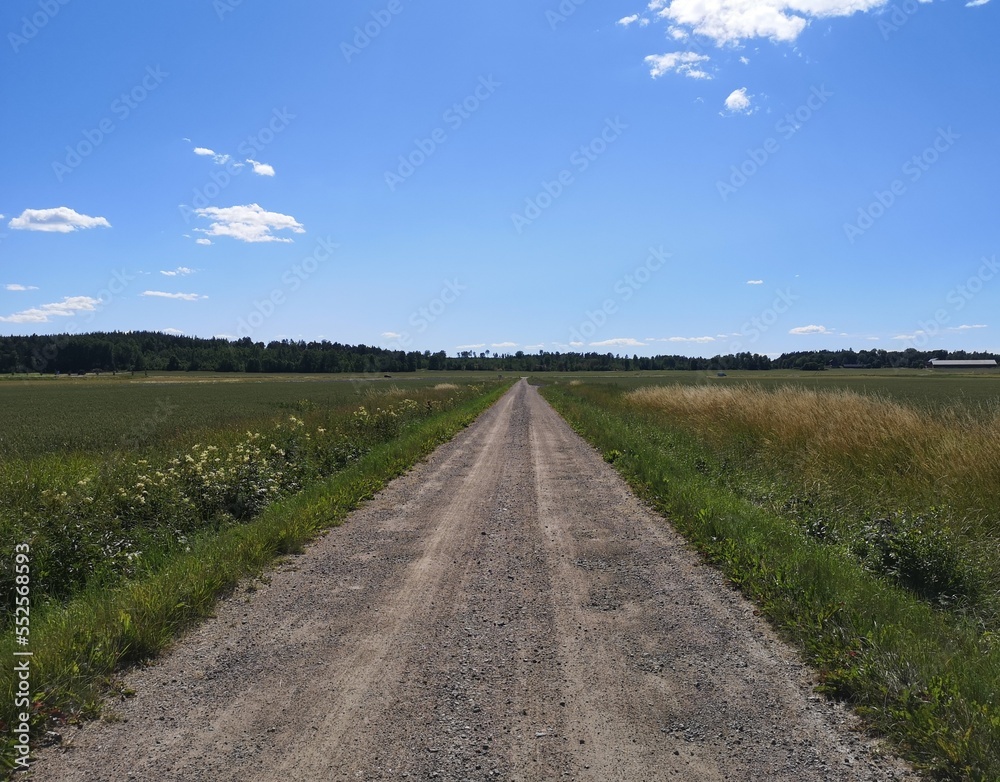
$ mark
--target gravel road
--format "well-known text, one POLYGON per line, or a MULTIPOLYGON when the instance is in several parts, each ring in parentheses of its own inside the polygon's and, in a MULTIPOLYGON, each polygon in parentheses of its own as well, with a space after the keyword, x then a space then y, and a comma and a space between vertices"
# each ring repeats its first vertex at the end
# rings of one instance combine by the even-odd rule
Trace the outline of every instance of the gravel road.
POLYGON ((277 780, 633 780, 917 780, 916 775, 858 729, 848 711, 815 695, 812 674, 716 572, 702 564, 669 525, 638 501, 619 477, 523 380, 479 420, 301 554, 220 604, 216 616, 188 634, 157 662, 126 677, 136 696, 106 708, 119 719, 65 729, 62 746, 43 750, 30 778, 41 781, 270 782, 277 780))

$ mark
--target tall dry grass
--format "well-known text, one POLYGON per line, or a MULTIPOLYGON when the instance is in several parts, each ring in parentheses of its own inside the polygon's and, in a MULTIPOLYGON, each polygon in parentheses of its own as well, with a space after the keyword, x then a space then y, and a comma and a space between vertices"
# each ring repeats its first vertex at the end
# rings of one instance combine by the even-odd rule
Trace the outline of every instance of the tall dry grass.
POLYGON ((725 451, 736 448, 749 458, 774 460, 797 475, 805 484, 853 493, 870 493, 887 505, 946 504, 959 524, 989 525, 980 531, 995 535, 989 520, 996 515, 994 495, 1000 483, 1000 408, 973 410, 957 406, 941 410, 923 410, 882 397, 841 390, 818 391, 791 386, 767 389, 751 384, 732 386, 663 386, 639 388, 625 395, 630 405, 656 412, 710 440, 725 451))

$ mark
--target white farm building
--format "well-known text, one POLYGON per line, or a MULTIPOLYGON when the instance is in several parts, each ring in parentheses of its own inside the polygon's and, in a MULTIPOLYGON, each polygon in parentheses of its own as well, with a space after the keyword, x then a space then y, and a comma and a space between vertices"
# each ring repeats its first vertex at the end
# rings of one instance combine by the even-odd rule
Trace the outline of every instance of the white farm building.
POLYGON ((993 359, 985 360, 950 360, 932 359, 927 362, 928 368, 936 369, 957 370, 981 370, 996 369, 998 366, 997 361, 993 359))

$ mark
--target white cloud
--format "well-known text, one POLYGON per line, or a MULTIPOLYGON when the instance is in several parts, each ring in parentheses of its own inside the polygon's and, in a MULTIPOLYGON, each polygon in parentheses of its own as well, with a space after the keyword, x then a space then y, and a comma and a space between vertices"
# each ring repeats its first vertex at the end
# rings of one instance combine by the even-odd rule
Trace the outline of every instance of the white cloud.
POLYGON ((475 350, 480 349, 485 347, 485 343, 479 343, 475 344, 461 345, 455 347, 458 350, 475 350))
POLYGON ((622 18, 618 20, 617 24, 621 26, 626 27, 640 20, 640 16, 638 14, 634 14, 622 18))
POLYGON ((975 7, 979 7, 987 4, 991 0, 971 0, 965 4, 965 7, 971 8, 975 7))
POLYGON ((173 270, 160 270, 161 274, 169 277, 180 276, 186 276, 195 273, 195 270, 187 267, 178 267, 173 270))
POLYGON ((247 159, 246 162, 252 165, 254 173, 263 176, 268 176, 272 177, 276 174, 273 166, 250 159, 247 159))
POLYGON ((101 300, 90 297, 79 296, 75 297, 66 297, 60 302, 46 304, 6 316, 0 316, 0 322, 19 323, 49 323, 53 317, 71 317, 79 312, 88 311, 96 311, 101 300))
POLYGON ((230 155, 218 153, 211 149, 202 147, 195 147, 193 152, 197 155, 202 156, 211 156, 217 165, 225 165, 230 159, 230 155))
POLYGON ((703 55, 693 52, 674 52, 661 55, 648 55, 644 61, 650 68, 650 73, 653 78, 658 78, 666 73, 673 72, 693 78, 704 79, 712 79, 711 75, 700 68, 700 63, 706 62, 710 59, 707 55, 703 55))
POLYGON ((393 340, 401 338, 403 334, 391 331, 381 332, 380 336, 385 339, 393 340))
POLYGON ((645 343, 632 338, 615 338, 597 342, 591 342, 589 346, 598 347, 634 347, 645 346, 645 343))
POLYGON ((173 328, 165 328, 160 330, 160 334, 161 333, 169 335, 178 336, 184 335, 185 332, 179 329, 173 328))
POLYGON ((724 104, 727 111, 733 114, 737 113, 746 114, 754 113, 751 107, 753 96, 747 96, 747 88, 743 87, 733 91, 725 100, 724 104))
POLYGON ((734 44, 746 39, 763 38, 786 42, 794 41, 812 19, 845 16, 877 9, 885 5, 886 0, 651 0, 647 7, 673 26, 713 39, 717 45, 734 44))
POLYGON ((80 214, 68 207, 59 207, 46 209, 25 209, 20 216, 10 220, 9 225, 12 229, 47 232, 69 233, 77 230, 98 227, 111 228, 110 223, 103 217, 93 217, 80 214))
POLYGON ((754 279, 756 280, 747 280, 746 284, 749 285, 759 285, 763 284, 764 281, 759 279, 754 279))
POLYGON ((747 57, 743 56, 742 55, 739 59, 740 64, 748 65, 750 61, 747 57))
POLYGON ((915 340, 919 336, 924 334, 924 330, 918 330, 912 334, 900 334, 892 337, 893 340, 908 341, 915 340))
POLYGON ((288 230, 294 233, 305 233, 304 227, 291 216, 265 210, 257 204, 226 207, 208 207, 194 210, 197 215, 213 221, 208 229, 194 229, 209 236, 226 236, 250 243, 269 242, 293 242, 291 238, 275 236, 272 231, 288 230))
MULTIPOLYGON (((685 343, 707 343, 716 341, 716 337, 708 336, 690 337, 672 336, 663 338, 646 338, 647 342, 685 343)), ((727 335, 717 335, 719 337, 724 339, 727 335)))
POLYGON ((958 326, 947 329, 952 330, 958 331, 967 330, 988 328, 987 324, 963 324, 958 326))
POLYGON ((492 348, 509 348, 516 347, 518 343, 511 342, 507 341, 509 342, 493 343, 491 345, 492 348))
POLYGON ((155 297, 179 300, 188 301, 195 301, 201 299, 206 299, 209 297, 193 293, 174 293, 146 290, 140 296, 149 297, 155 297))
POLYGON ((213 244, 211 240, 206 238, 199 238, 195 240, 196 244, 204 246, 208 246, 213 244))
POLYGON ((789 330, 789 334, 800 335, 823 334, 831 334, 834 332, 825 326, 819 325, 808 325, 806 326, 796 327, 789 330))
POLYGON ((524 348, 525 351, 538 351, 545 347, 545 343, 540 343, 533 345, 525 345, 524 348))
POLYGON ((10 284, 5 284, 5 290, 15 292, 38 290, 38 286, 27 286, 20 284, 10 284))

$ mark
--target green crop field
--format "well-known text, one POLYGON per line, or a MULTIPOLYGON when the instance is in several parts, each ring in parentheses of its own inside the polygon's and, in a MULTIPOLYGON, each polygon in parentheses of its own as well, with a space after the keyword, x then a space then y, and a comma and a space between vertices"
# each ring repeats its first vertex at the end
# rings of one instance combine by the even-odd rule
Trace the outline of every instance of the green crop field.
POLYGON ((825 689, 853 703, 875 729, 894 739, 908 756, 943 779, 1000 779, 1000 501, 1000 378, 995 375, 943 375, 919 372, 829 372, 628 375, 535 377, 547 399, 660 511, 754 600, 819 669, 825 689))
MULTIPOLYGON (((0 376, 0 461, 15 457, 31 457, 46 453, 133 451, 170 442, 195 441, 199 432, 264 421, 301 403, 329 409, 356 403, 357 398, 391 386, 418 389, 450 381, 446 372, 386 376, 380 375, 245 375, 202 373, 151 373, 147 376, 130 374, 49 377, 0 376)), ((460 383, 496 381, 497 373, 461 373, 460 383)))

